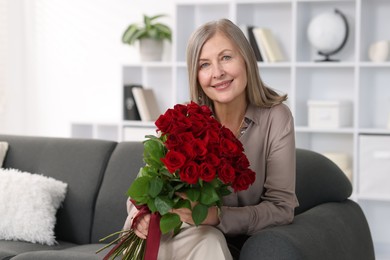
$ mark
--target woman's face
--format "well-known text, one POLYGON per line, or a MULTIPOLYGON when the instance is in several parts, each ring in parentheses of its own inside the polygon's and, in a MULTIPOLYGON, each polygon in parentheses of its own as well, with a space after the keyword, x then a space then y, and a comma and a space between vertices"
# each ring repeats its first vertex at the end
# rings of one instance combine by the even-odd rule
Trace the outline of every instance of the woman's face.
POLYGON ((247 85, 246 66, 243 58, 240 54, 237 48, 233 45, 231 41, 221 33, 217 32, 213 37, 206 41, 201 50, 201 51, 198 63, 199 67, 198 72, 198 80, 203 90, 208 97, 216 103, 227 104, 241 99, 245 101, 245 89, 247 85))

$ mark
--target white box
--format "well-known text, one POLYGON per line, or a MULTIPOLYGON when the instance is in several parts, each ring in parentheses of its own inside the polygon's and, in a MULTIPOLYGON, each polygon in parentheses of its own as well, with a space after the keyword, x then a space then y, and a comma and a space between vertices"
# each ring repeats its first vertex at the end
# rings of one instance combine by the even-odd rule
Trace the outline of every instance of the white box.
POLYGON ((359 193, 369 195, 390 195, 390 136, 374 135, 359 135, 359 180, 358 184, 359 189, 359 193))
POLYGON ((341 127, 352 126, 352 102, 344 100, 308 100, 308 126, 315 128, 337 128, 341 127))

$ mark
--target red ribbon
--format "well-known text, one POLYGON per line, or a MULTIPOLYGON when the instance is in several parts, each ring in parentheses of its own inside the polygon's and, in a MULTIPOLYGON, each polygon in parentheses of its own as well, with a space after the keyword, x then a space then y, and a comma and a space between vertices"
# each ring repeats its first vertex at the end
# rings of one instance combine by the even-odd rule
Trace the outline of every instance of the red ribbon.
POLYGON ((159 249, 161 235, 160 224, 160 220, 161 216, 158 212, 152 213, 150 211, 148 207, 144 205, 137 205, 132 199, 131 201, 138 210, 139 210, 137 214, 134 218, 133 220, 132 227, 134 229, 138 219, 147 214, 151 214, 151 216, 148 229, 148 233, 146 241, 146 245, 145 254, 144 260, 157 260, 158 253, 159 249))

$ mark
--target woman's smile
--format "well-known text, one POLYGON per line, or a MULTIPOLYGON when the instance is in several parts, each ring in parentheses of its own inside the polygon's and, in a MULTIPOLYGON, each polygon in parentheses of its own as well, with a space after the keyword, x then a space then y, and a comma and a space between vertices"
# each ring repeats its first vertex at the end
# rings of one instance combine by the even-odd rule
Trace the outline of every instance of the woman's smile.
POLYGON ((223 90, 229 87, 233 81, 234 80, 227 80, 223 81, 213 85, 212 87, 213 87, 218 90, 223 90))

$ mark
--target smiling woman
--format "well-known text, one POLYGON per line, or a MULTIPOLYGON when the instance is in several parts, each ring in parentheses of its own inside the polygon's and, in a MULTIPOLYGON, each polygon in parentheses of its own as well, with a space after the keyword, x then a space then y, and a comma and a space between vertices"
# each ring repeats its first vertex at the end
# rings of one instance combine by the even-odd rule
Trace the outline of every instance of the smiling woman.
MULTIPOLYGON (((190 37, 187 48, 187 64, 192 101, 210 108, 214 117, 226 128, 236 135, 243 148, 251 169, 257 175, 254 183, 246 190, 236 191, 222 198, 222 205, 219 213, 215 207, 208 208, 206 219, 197 227, 189 213, 191 209, 173 210, 185 223, 177 236, 165 235, 161 238, 158 259, 237 259, 240 249, 246 238, 268 227, 291 223, 294 216, 294 209, 298 204, 295 193, 295 138, 293 118, 289 109, 283 102, 288 96, 278 94, 262 83, 253 50, 240 28, 226 18, 202 24, 190 37), (237 235, 241 244, 231 242, 237 235)), ((143 232, 139 237, 147 231, 150 217, 144 216, 133 223, 133 217, 137 216, 137 208, 128 204, 128 219, 125 224, 125 230, 132 226, 143 232)), ((212 136, 207 139, 209 144, 218 142, 219 138, 212 136)), ((223 154, 217 153, 221 162, 224 161, 223 154)), ((182 194, 183 197, 190 197, 189 194, 182 194)), ((215 167, 220 171, 222 165, 215 167)))

